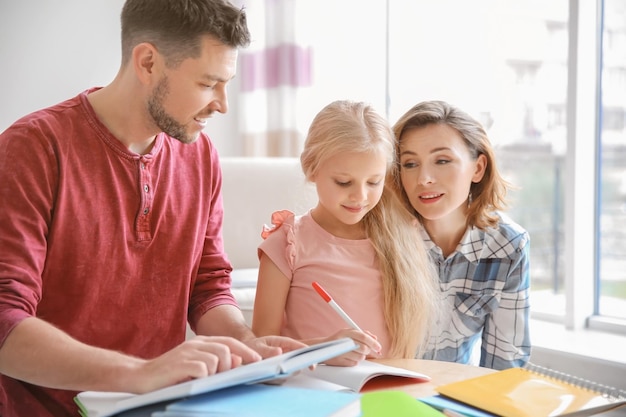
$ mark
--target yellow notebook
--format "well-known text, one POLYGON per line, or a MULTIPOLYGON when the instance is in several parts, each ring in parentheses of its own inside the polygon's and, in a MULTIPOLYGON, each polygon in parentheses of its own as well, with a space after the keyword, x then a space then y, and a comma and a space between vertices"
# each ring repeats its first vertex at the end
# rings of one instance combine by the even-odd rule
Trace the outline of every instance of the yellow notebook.
POLYGON ((524 368, 513 368, 440 386, 436 389, 442 395, 474 407, 505 417, 546 417, 559 416, 578 417, 589 416, 626 404, 626 392, 532 364, 524 368))

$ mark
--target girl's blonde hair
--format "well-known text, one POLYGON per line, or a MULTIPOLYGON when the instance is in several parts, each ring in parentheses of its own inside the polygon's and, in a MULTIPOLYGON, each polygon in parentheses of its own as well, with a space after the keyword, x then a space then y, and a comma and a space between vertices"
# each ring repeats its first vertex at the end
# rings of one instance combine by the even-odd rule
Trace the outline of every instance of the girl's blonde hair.
MULTIPOLYGON (((481 229, 496 226, 499 220, 494 211, 506 209, 507 205, 505 198, 507 190, 511 186, 500 174, 495 162, 495 152, 483 127, 478 121, 462 110, 443 101, 432 100, 419 103, 407 111, 393 126, 393 130, 396 140, 395 148, 396 158, 399 157, 403 134, 413 129, 420 128, 430 124, 446 124, 460 133, 473 159, 477 159, 480 154, 485 155, 487 161, 484 176, 480 182, 471 184, 467 216, 468 226, 475 226, 481 229)), ((421 221, 423 220, 421 216, 412 206, 402 186, 398 170, 395 185, 407 208, 421 221)))
POLYGON ((426 252, 414 218, 404 206, 394 191, 393 182, 397 175, 398 165, 395 154, 393 133, 387 121, 367 103, 343 100, 330 103, 319 112, 310 126, 300 159, 304 174, 310 182, 319 168, 329 157, 346 152, 382 153, 387 156, 387 177, 380 202, 364 216, 362 221, 366 234, 376 251, 383 282, 385 321, 392 340, 390 357, 413 358, 419 353, 426 338, 430 323, 434 318, 439 292, 436 275, 426 252))

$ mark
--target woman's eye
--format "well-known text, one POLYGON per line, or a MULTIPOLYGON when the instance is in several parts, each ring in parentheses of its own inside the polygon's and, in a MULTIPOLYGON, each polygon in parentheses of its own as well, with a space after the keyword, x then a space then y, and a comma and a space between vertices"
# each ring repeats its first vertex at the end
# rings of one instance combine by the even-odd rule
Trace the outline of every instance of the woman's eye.
POLYGON ((406 162, 402 164, 402 168, 408 169, 413 168, 415 168, 417 165, 417 163, 413 162, 406 162))
POLYGON ((336 181, 335 182, 338 186, 345 187, 350 185, 350 182, 346 182, 336 181))
POLYGON ((450 160, 448 159, 438 159, 436 163, 439 164, 446 164, 450 162, 450 160))

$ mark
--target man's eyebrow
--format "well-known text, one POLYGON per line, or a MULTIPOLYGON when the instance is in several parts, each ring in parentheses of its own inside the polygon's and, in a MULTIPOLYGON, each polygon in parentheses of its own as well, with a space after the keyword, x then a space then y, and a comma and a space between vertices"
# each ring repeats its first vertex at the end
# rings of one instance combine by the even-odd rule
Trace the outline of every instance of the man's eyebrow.
POLYGON ((231 79, 235 78, 233 75, 233 77, 229 79, 225 79, 220 77, 216 75, 208 74, 204 74, 200 77, 202 78, 209 81, 221 82, 225 83, 231 80, 231 79))

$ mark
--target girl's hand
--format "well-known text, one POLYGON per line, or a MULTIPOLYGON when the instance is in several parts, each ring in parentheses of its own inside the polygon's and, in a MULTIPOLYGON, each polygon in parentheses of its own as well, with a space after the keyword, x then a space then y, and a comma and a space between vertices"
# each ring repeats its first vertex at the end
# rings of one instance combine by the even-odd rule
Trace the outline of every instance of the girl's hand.
POLYGON ((342 329, 326 339, 327 341, 348 337, 352 338, 357 344, 359 348, 324 362, 329 365, 340 366, 355 366, 361 361, 367 358, 375 358, 380 357, 380 353, 382 348, 375 335, 374 335, 369 332, 363 332, 352 329, 342 329))

